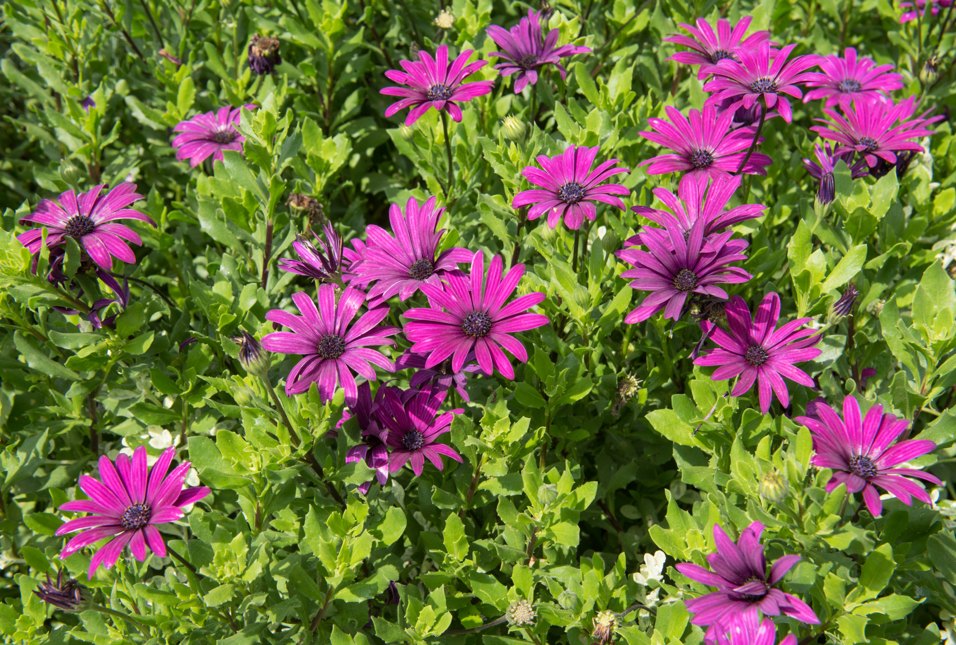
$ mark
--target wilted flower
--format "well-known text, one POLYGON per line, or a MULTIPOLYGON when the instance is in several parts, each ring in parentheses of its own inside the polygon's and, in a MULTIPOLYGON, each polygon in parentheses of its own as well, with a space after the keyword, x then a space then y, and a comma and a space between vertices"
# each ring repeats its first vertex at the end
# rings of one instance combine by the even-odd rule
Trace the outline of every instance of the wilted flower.
POLYGON ((364 460, 369 467, 376 470, 375 480, 370 480, 360 485, 358 489, 362 494, 366 494, 376 479, 381 486, 387 482, 389 471, 389 457, 387 445, 387 428, 380 423, 376 414, 381 404, 381 395, 386 391, 380 388, 373 402, 370 385, 367 381, 358 386, 358 398, 343 415, 342 420, 336 425, 340 426, 349 418, 355 417, 362 432, 361 436, 362 444, 350 448, 346 455, 346 464, 364 460))
POLYGON ((789 495, 789 483, 785 476, 776 471, 764 474, 758 485, 758 491, 761 497, 778 504, 783 502, 789 495))
POLYGON ((68 576, 64 579, 64 574, 63 570, 58 570, 56 582, 53 583, 48 572, 46 576, 47 580, 45 583, 41 582, 33 592, 40 600, 68 612, 80 612, 91 606, 91 599, 87 588, 68 576))
POLYGON ((87 114, 91 108, 97 106, 92 96, 88 95, 83 99, 79 103, 80 107, 83 107, 87 114))
POLYGON ((262 37, 257 34, 252 37, 248 50, 248 65, 253 72, 258 75, 274 74, 275 67, 281 63, 281 57, 279 53, 280 42, 278 39, 267 37, 262 37))
MULTIPOLYGON (((181 132, 172 140, 172 147, 177 150, 176 158, 181 161, 189 160, 191 167, 196 167, 211 156, 216 160, 223 161, 223 151, 228 150, 242 152, 242 144, 246 138, 234 127, 241 121, 241 108, 232 108, 227 106, 215 111, 196 115, 192 119, 181 122, 173 128, 174 132, 181 132)), ((257 106, 250 104, 243 106, 248 110, 255 110, 257 106)))
POLYGON ((599 612, 593 620, 593 626, 592 637, 595 638, 600 645, 607 645, 612 641, 615 629, 619 626, 618 615, 611 611, 605 610, 599 612))
POLYGON ((306 214, 309 218, 310 224, 315 222, 316 218, 321 216, 323 208, 319 201, 313 197, 297 193, 292 193, 287 200, 286 205, 288 205, 292 211, 298 214, 306 214))
POLYGON ((524 599, 520 599, 510 605, 506 613, 507 621, 509 625, 519 627, 533 624, 536 617, 536 614, 531 603, 524 599))
MULTIPOLYGON (((816 162, 808 158, 803 158, 803 164, 808 173, 820 182, 816 196, 816 200, 823 206, 830 204, 835 198, 835 180, 834 171, 837 163, 841 160, 848 164, 852 163, 854 151, 847 151, 838 155, 833 153, 829 142, 825 142, 823 146, 816 144, 814 148, 814 154, 817 160, 816 162)), ((850 168, 853 179, 866 176, 868 172, 865 161, 861 160, 850 168)))
POLYGON ((844 317, 849 315, 859 294, 857 288, 850 282, 841 296, 833 305, 832 309, 833 315, 844 317))
POLYGON ((622 408, 639 392, 641 381, 628 373, 624 373, 619 376, 616 392, 616 400, 612 408, 612 415, 617 416, 622 408))

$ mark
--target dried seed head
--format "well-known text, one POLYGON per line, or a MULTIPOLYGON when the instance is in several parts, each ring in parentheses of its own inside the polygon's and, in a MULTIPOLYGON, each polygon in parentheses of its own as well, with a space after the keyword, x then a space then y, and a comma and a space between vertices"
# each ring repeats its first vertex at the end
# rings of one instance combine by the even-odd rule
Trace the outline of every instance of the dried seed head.
POLYGON ((613 639, 614 631, 619 626, 618 616, 613 612, 605 610, 598 613, 593 622, 594 628, 592 635, 601 645, 607 645, 613 639))
POLYGON ((526 600, 522 599, 511 604, 506 613, 506 617, 509 625, 519 626, 532 625, 536 617, 536 613, 533 608, 532 604, 526 600))

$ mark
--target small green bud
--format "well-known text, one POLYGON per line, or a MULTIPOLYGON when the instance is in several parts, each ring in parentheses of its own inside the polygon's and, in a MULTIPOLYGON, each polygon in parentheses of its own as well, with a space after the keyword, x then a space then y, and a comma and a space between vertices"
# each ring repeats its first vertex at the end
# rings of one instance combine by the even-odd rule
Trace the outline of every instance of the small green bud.
POLYGON ((558 596, 557 601, 560 607, 566 610, 572 610, 577 605, 578 599, 577 595, 573 591, 565 590, 558 596))
POLYGON ((543 506, 549 506, 555 502, 558 496, 557 487, 553 484, 544 484, 539 487, 537 492, 539 501, 543 506))
POLYGON ((928 59, 924 64, 919 74, 919 79, 924 86, 931 86, 938 80, 940 75, 939 68, 939 61, 937 57, 933 56, 928 59))
POLYGON ((403 140, 410 142, 414 140, 415 136, 415 130, 412 128, 402 123, 399 127, 399 133, 403 140))
POLYGON ((74 165, 70 160, 64 159, 61 163, 59 169, 59 174, 64 181, 71 186, 75 186, 81 178, 82 174, 81 170, 74 165))
POLYGON ((527 128, 524 122, 513 116, 508 116, 503 119, 501 129, 502 133, 506 140, 516 142, 523 140, 527 131, 527 128))
POLYGON ((619 240, 613 231, 608 230, 604 235, 601 241, 605 255, 609 255, 618 250, 619 240))
POLYGON ((254 336, 243 330, 242 329, 240 337, 233 339, 240 344, 239 353, 239 359, 241 364, 249 373, 264 379, 268 379, 268 374, 271 364, 268 356, 254 336))
POLYGON ((506 613, 507 621, 509 625, 520 626, 532 625, 536 617, 536 613, 531 604, 526 600, 522 599, 511 604, 506 613))
POLYGON ((775 471, 762 476, 758 488, 759 493, 763 498, 778 504, 786 500, 789 495, 789 484, 786 478, 779 473, 775 471))

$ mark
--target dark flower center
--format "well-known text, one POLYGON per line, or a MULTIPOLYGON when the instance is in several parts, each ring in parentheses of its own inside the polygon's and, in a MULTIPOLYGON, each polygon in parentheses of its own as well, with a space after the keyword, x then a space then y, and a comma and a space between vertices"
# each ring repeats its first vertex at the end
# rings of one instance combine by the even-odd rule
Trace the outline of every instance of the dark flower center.
POLYGON ((584 198, 586 193, 584 188, 580 184, 573 182, 569 182, 560 187, 558 191, 558 197, 566 203, 571 205, 579 203, 584 198))
POLYGON ((519 66, 525 69, 530 69, 534 66, 538 59, 534 54, 526 54, 522 56, 518 62, 519 66))
POLYGON ((431 261, 423 258, 412 264, 409 269, 409 275, 411 279, 422 281, 433 275, 434 267, 431 261))
POLYGON ((487 314, 480 312, 475 312, 468 315, 464 320, 461 327, 463 332, 469 337, 478 338, 482 338, 488 335, 492 328, 492 323, 491 319, 487 314))
POLYGON ((95 223, 89 216, 83 215, 77 215, 70 218, 67 222, 65 228, 65 234, 70 237, 77 238, 87 235, 93 232, 95 228, 95 223))
POLYGON ((772 93, 776 92, 777 88, 775 81, 768 77, 764 77, 751 82, 750 88, 752 93, 772 93))
POLYGON ((673 280, 674 287, 682 292, 687 292, 693 290, 698 285, 699 281, 698 276, 692 271, 683 267, 673 280))
POLYGON ((838 85, 838 89, 842 92, 852 93, 860 91, 862 87, 860 82, 855 79, 843 79, 838 85))
POLYGON ((125 530, 131 531, 141 529, 148 525, 151 517, 151 509, 148 505, 142 504, 135 504, 125 509, 121 519, 121 524, 125 530))
POLYGON ((413 451, 420 450, 425 444, 425 440, 423 434, 416 430, 410 430, 402 437, 402 445, 406 450, 413 451))
POLYGON ((452 93, 452 89, 443 84, 435 84, 428 88, 426 96, 429 101, 445 101, 451 98, 452 93))
POLYGON ((850 472, 864 479, 868 479, 878 475, 878 469, 871 459, 865 456, 854 456, 849 461, 850 472))
POLYGON ((766 582, 756 577, 750 577, 744 583, 745 585, 754 582, 759 582, 764 585, 764 589, 762 593, 756 594, 740 594, 742 600, 749 602, 756 602, 762 600, 766 595, 767 591, 766 582))
POLYGON ((237 131, 233 129, 225 129, 216 131, 213 135, 213 141, 219 144, 224 145, 229 144, 235 141, 238 135, 237 131))
POLYGON ((318 341, 316 349, 318 354, 323 358, 329 360, 334 360, 339 358, 346 350, 346 345, 342 338, 333 334, 329 334, 324 336, 318 341))
POLYGON ((745 354, 745 360, 753 366, 758 367, 767 361, 769 357, 769 353, 765 349, 757 345, 755 345, 748 348, 745 354))
POLYGON ((378 446, 383 444, 379 437, 373 434, 367 434, 362 436, 362 441, 367 445, 373 447, 378 446))
POLYGON ((734 53, 723 50, 715 50, 711 55, 711 61, 715 64, 724 59, 735 60, 734 53))
POLYGON ((690 154, 690 160, 693 166, 697 169, 703 169, 708 167, 713 163, 714 159, 711 153, 705 150, 696 150, 690 154))
POLYGON ((859 141, 859 145, 864 146, 866 152, 871 152, 875 150, 879 147, 879 142, 873 138, 868 136, 864 136, 859 141))

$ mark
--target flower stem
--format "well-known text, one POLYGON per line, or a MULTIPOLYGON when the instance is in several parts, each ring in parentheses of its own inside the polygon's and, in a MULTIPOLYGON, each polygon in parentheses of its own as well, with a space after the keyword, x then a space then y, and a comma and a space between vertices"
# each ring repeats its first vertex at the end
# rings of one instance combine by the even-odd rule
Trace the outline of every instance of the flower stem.
POLYGON ((507 621, 507 616, 503 616, 488 623, 469 629, 447 631, 443 633, 443 636, 451 636, 464 635, 478 632, 501 624, 507 621))
POLYGON ((101 0, 101 3, 104 10, 110 18, 116 28, 120 30, 126 40, 133 50, 143 63, 146 62, 145 58, 128 33, 125 28, 120 25, 111 9, 105 0, 101 0))
POLYGON ((160 44, 161 49, 165 49, 165 45, 160 31, 147 4, 146 0, 140 0, 141 5, 142 5, 149 20, 160 44))
MULTIPOLYGON (((532 125, 536 125, 536 119, 537 107, 536 103, 537 85, 533 84, 531 87, 531 91, 530 110, 529 119, 532 125)), ((529 127, 528 132, 528 137, 530 137, 532 133, 532 128, 529 127)))
POLYGON ((766 100, 762 98, 760 102, 760 114, 757 127, 755 131, 753 140, 744 159, 742 161, 735 174, 740 174, 749 161, 757 145, 762 128, 765 120, 767 108, 766 105, 766 100))
POLYGON ((580 235, 581 231, 580 227, 575 230, 575 234, 572 255, 572 268, 575 274, 577 274, 578 264, 578 251, 580 240, 580 235))
MULTIPOLYGON (((840 47, 842 50, 845 46, 846 36, 848 29, 849 20, 853 3, 853 0, 845 0, 846 4, 843 15, 840 43, 840 47)), ((920 35, 919 39, 920 51, 921 56, 922 44, 922 32, 920 27, 920 35)), ((919 12, 917 7, 917 18, 919 22, 919 12)))
POLYGON ((262 270, 261 283, 262 290, 266 290, 269 272, 269 266, 273 243, 273 236, 274 222, 271 218, 267 224, 265 245, 262 270))
POLYGON ((127 614, 100 605, 92 604, 92 609, 101 613, 120 618, 137 627, 146 637, 150 636, 148 629, 144 624, 127 614))
POLYGON ((195 575, 199 575, 196 567, 190 563, 182 556, 176 552, 171 548, 167 548, 167 553, 171 554, 171 555, 188 569, 195 575))
POLYGON ((450 199, 454 180, 452 150, 447 124, 447 117, 446 113, 444 110, 440 111, 445 141, 448 165, 448 176, 446 188, 447 192, 446 198, 450 199))

